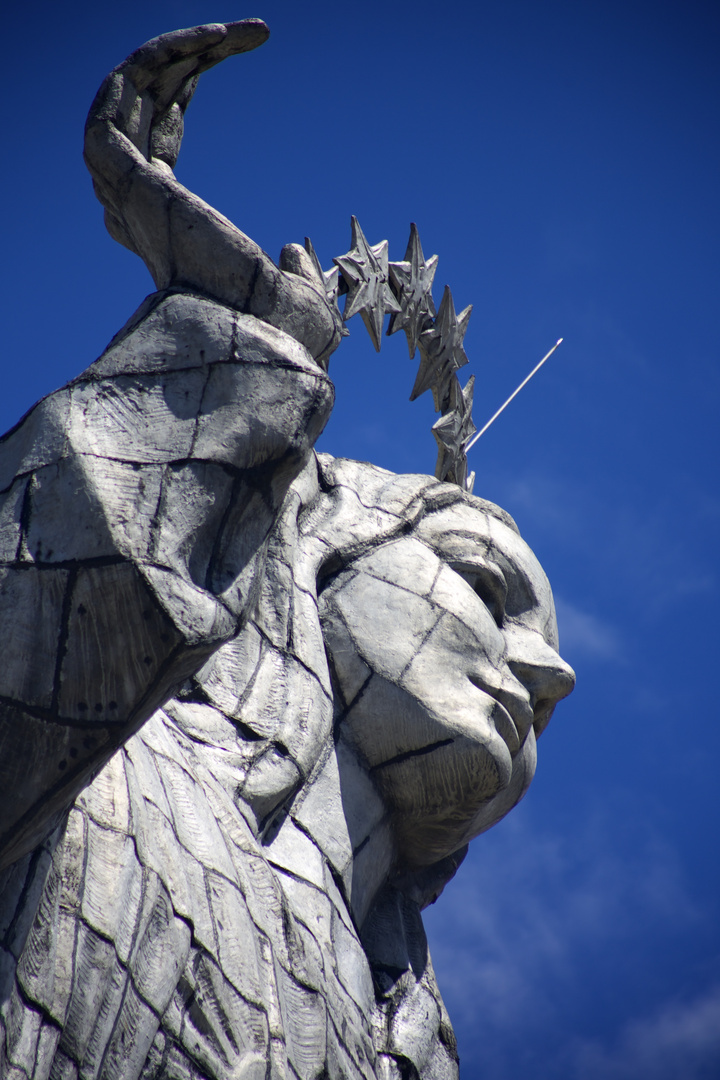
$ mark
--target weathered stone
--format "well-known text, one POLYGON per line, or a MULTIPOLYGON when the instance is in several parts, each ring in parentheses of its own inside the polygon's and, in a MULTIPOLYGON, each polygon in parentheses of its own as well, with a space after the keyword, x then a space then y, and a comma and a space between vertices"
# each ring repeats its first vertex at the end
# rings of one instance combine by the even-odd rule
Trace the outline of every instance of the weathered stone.
POLYGON ((28 855, 14 863, 4 878, 0 899, 0 940, 2 944, 3 981, 0 985, 0 1000, 6 1000, 12 978, 4 982, 9 971, 14 975, 15 963, 23 950, 36 908, 44 887, 51 864, 55 837, 50 838, 32 857, 28 855))
POLYGON ((297 982, 280 968, 279 975, 280 1004, 286 1039, 288 1059, 300 1080, 311 1080, 320 1074, 325 1060, 327 1015, 320 995, 297 982))
POLYGON ((333 948, 339 979, 364 1015, 371 1015, 374 996, 372 980, 364 952, 359 943, 356 934, 348 929, 335 910, 333 910, 332 929, 333 948))
POLYGON ((359 760, 356 751, 348 744, 341 731, 335 745, 335 754, 338 766, 340 794, 343 810, 343 814, 354 853, 364 843, 386 815, 387 809, 369 775, 366 762, 359 760))
POLYGON ((68 425, 71 391, 65 388, 44 399, 31 409, 21 421, 0 439, 0 491, 4 492, 14 481, 16 476, 23 476, 39 468, 59 461, 66 454, 68 439, 68 425))
POLYGON ((63 622, 63 607, 69 575, 65 569, 0 568, 0 631, 2 635, 4 654, 0 687, 0 697, 35 706, 50 708, 53 694, 57 650, 63 622))
POLYGON ((298 877, 291 872, 279 869, 279 879, 282 887, 282 892, 293 912, 302 916, 305 925, 325 955, 327 966, 333 965, 332 941, 332 929, 333 907, 323 890, 298 877))
POLYGON ((168 371, 197 368, 229 360, 233 354, 233 339, 237 326, 237 317, 230 311, 205 298, 190 294, 176 293, 160 300, 145 314, 141 308, 100 357, 88 370, 87 375, 99 379, 122 375, 161 373, 168 371))
POLYGON ((243 897, 238 888, 222 875, 209 871, 206 876, 208 895, 215 924, 218 943, 218 959, 224 975, 243 997, 262 1007, 263 991, 256 949, 254 929, 243 897))
POLYGON ((366 836, 354 850, 351 888, 352 910, 361 926, 371 910, 376 897, 378 878, 384 879, 392 874, 398 856, 396 831, 393 827, 393 823, 386 815, 366 836))
MULTIPOLYGON (((234 363, 212 367, 204 390, 193 450, 194 456, 245 469, 253 469, 266 461, 279 458, 289 451, 299 453, 309 446, 307 427, 320 384, 319 372, 307 373, 294 365, 269 369, 262 365, 234 363)), ((303 367, 312 367, 309 357, 303 367)))
POLYGON ((262 738, 269 738, 274 735, 280 720, 282 708, 287 705, 285 667, 281 653, 266 647, 263 651, 262 658, 255 668, 252 686, 244 701, 237 708, 235 715, 257 735, 262 738))
POLYGON ((41 1012, 24 1008, 16 993, 10 997, 9 1007, 4 1014, 5 1023, 6 1059, 9 1069, 7 1075, 11 1075, 14 1069, 19 1076, 32 1074, 36 1054, 37 1044, 42 1022, 41 1012))
POLYGON ((81 915, 85 922, 102 936, 113 939, 121 963, 127 963, 139 914, 142 895, 142 868, 137 860, 135 846, 130 837, 110 829, 102 829, 90 820, 87 827, 87 858, 91 861, 92 873, 87 876, 82 898, 81 915))
POLYGON ((321 889, 324 883, 323 862, 320 850, 306 835, 297 828, 291 818, 287 817, 271 841, 265 845, 265 855, 270 863, 290 872, 321 889))
POLYGON ((0 494, 0 562, 11 563, 18 557, 21 533, 21 518, 28 481, 28 477, 18 477, 5 493, 0 494))
POLYGON ((130 806, 122 752, 117 752, 110 760, 94 781, 79 797, 76 804, 81 809, 100 826, 106 829, 128 835, 131 829, 130 806))
MULTIPOLYGON (((236 628, 236 622, 231 612, 209 592, 195 585, 172 570, 144 564, 141 569, 144 578, 158 602, 188 646, 216 646, 232 636, 236 628)), ((196 666, 200 666, 206 657, 202 657, 196 666)))
POLYGON ((75 454, 87 454, 143 464, 177 461, 189 457, 195 434, 197 417, 206 381, 206 374, 200 370, 188 370, 157 375, 123 375, 97 382, 78 383, 73 387, 69 429, 69 439, 75 454))
POLYGON ((181 845, 204 867, 232 879, 234 875, 234 868, 221 833, 206 801, 198 797, 199 784, 179 763, 164 757, 158 763, 173 815, 174 830, 181 845))
POLYGON ((191 930, 186 921, 177 917, 167 892, 160 886, 143 930, 133 951, 132 962, 133 983, 144 1000, 158 1016, 162 1015, 174 992, 179 976, 184 969, 190 946, 191 930))
MULTIPOLYGON (((323 596, 323 605, 337 610, 352 637, 356 649, 364 660, 388 679, 397 681, 410 664, 437 621, 438 613, 434 606, 409 589, 370 576, 361 570, 345 578, 341 576, 323 596), (399 624, 410 630, 400 638, 393 631, 399 624)), ((333 633, 326 628, 327 633, 332 647, 333 633)), ((410 572, 407 579, 410 583, 414 578, 410 572)), ((396 577, 404 573, 400 567, 396 577)))
POLYGON ((74 980, 79 973, 75 969, 75 942, 82 884, 84 876, 83 856, 84 852, 84 820, 80 813, 72 811, 63 838, 54 855, 53 865, 37 907, 34 922, 17 965, 17 980, 21 987, 25 1000, 35 1001, 58 1026, 64 1026, 74 980))
POLYGON ((202 684, 203 690, 213 703, 227 715, 239 718, 242 698, 250 682, 255 678, 260 660, 262 645, 261 635, 253 623, 249 623, 242 634, 219 647, 210 659, 200 670, 197 677, 202 684))
POLYGON ((412 595, 429 596, 442 569, 424 544, 411 537, 405 537, 399 540, 390 541, 374 550, 371 557, 358 559, 355 568, 390 584, 398 584, 399 571, 403 581, 413 583, 412 595))
POLYGON ((93 459, 89 457, 73 456, 37 470, 33 475, 28 494, 28 524, 23 538, 27 558, 37 563, 53 563, 114 557, 117 552, 103 508, 102 497, 93 478, 93 459), (65 512, 67 505, 73 506, 72 516, 65 512))
POLYGON ((203 461, 193 461, 186 464, 169 466, 163 479, 161 498, 157 507, 158 525, 155 531, 152 553, 152 561, 175 571, 201 588, 206 588, 209 569, 219 531, 226 513, 233 483, 231 476, 222 467, 203 461))
POLYGON ((96 724, 90 729, 47 721, 13 706, 0 704, 0 758, 3 768, 3 784, 0 788, 0 819, 3 831, 0 835, 0 849, 8 867, 27 850, 35 850, 63 820, 67 805, 89 782, 97 759, 109 757, 110 733, 106 725, 96 724))
POLYGON ((65 654, 61 664, 58 702, 60 715, 77 720, 112 723, 121 721, 135 710, 149 691, 180 639, 174 628, 163 615, 142 578, 132 566, 119 564, 87 568, 79 572, 73 584, 69 608, 65 654))
POLYGON ((343 820, 338 821, 335 811, 341 799, 340 777, 335 753, 329 752, 322 767, 311 780, 304 794, 293 809, 292 816, 325 855, 340 877, 344 877, 351 867, 353 851, 350 836, 343 820))
POLYGON ((117 1021, 102 1059, 103 1070, 108 1074, 122 1078, 135 1077, 142 1068, 157 1032, 158 1024, 157 1015, 130 983, 127 989, 117 1021))
POLYGON ((217 943, 207 895, 207 890, 203 866, 187 852, 178 841, 170 820, 151 803, 144 803, 142 793, 131 778, 132 799, 134 808, 135 830, 138 858, 143 868, 153 873, 163 884, 178 915, 192 925, 195 938, 214 956, 217 951, 217 943))
POLYGON ((322 687, 326 695, 330 698, 331 690, 328 673, 325 647, 317 611, 317 598, 295 585, 292 598, 293 622, 293 650, 296 657, 304 667, 310 670, 322 687))
POLYGON ((438 1003, 433 995, 420 983, 405 994, 393 1019, 388 1049, 392 1053, 411 1061, 421 1075, 434 1046, 440 1019, 440 1011, 438 1003))

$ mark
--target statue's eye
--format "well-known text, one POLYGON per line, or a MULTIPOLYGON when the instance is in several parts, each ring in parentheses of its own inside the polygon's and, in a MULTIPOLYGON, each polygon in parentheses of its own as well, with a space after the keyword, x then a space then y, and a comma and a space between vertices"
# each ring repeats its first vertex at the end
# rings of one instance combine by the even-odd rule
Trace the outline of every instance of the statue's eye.
POLYGON ((499 628, 503 625, 505 614, 505 605, 507 594, 507 584, 503 575, 500 570, 494 567, 464 564, 453 564, 452 569, 462 577, 471 587, 483 602, 499 628))
POLYGON ((473 584, 474 590, 483 602, 496 623, 498 627, 502 627, 504 619, 504 598, 495 587, 494 585, 478 576, 473 584))

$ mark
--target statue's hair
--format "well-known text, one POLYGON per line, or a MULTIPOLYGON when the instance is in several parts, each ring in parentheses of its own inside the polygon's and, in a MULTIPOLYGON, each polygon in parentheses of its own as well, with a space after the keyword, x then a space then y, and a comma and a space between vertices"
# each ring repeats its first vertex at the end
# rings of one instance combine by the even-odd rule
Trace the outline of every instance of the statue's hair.
POLYGON ((325 550, 317 565, 319 588, 325 578, 380 544, 412 532, 422 519, 428 515, 455 505, 464 504, 496 518, 518 533, 517 525, 509 514, 494 504, 471 494, 454 484, 441 482, 426 474, 396 474, 368 463, 317 455, 318 471, 321 494, 316 503, 301 514, 299 526, 305 544, 311 547, 313 536, 325 550))

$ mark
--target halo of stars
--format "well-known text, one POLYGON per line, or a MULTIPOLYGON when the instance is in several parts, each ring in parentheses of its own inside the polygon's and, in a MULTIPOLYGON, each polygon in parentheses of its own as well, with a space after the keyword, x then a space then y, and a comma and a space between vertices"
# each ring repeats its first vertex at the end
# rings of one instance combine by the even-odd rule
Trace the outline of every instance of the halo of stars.
POLYGON ((437 311, 431 293, 438 262, 437 255, 425 260, 416 224, 412 223, 404 261, 388 262, 388 241, 369 245, 356 217, 351 217, 351 248, 346 254, 333 259, 334 267, 329 273, 323 271, 310 241, 305 244, 330 303, 337 305, 339 295, 347 293, 343 314, 343 323, 359 313, 375 347, 379 352, 385 314, 390 313, 388 335, 403 329, 406 335, 411 359, 419 348, 420 364, 410 397, 412 401, 428 390, 432 391, 436 411, 442 415, 431 428, 439 448, 435 475, 439 480, 456 483, 464 490, 472 491, 475 473, 468 475, 466 447, 477 430, 472 420, 474 376, 461 388, 456 372, 469 361, 462 345, 473 306, 457 315, 450 289, 446 285, 437 311))

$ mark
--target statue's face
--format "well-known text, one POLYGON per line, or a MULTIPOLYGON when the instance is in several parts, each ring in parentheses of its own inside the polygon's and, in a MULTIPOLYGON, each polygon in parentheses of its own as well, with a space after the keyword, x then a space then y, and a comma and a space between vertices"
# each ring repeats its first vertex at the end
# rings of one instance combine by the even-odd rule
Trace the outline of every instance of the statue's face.
POLYGON ((321 617, 338 693, 341 737, 349 741, 364 759, 392 813, 400 859, 411 867, 433 864, 500 819, 525 793, 535 770, 535 737, 544 729, 557 702, 574 688, 574 674, 558 655, 555 613, 549 582, 532 552, 512 528, 482 509, 464 502, 426 516, 410 536, 386 543, 354 562, 321 595, 321 617))

